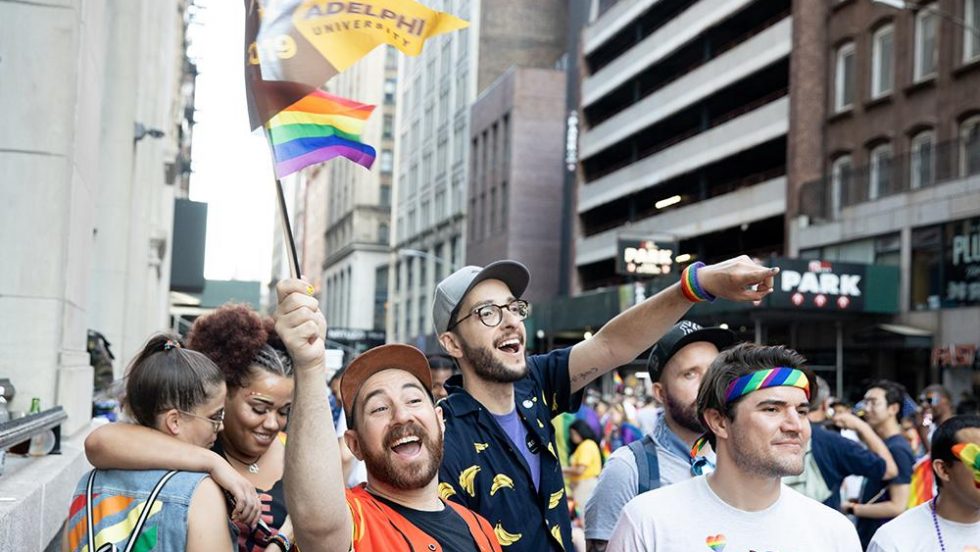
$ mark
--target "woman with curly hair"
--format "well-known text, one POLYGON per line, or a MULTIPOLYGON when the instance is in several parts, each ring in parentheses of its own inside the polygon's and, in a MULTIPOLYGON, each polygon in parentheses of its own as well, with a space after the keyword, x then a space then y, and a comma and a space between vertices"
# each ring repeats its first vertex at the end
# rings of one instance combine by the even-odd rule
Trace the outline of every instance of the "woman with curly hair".
POLYGON ((86 453, 91 463, 98 467, 193 469, 223 473, 229 465, 236 475, 217 480, 235 499, 235 520, 240 529, 239 552, 255 552, 264 550, 289 552, 292 548, 293 529, 286 511, 282 483, 285 453, 285 429, 293 394, 293 365, 269 318, 264 319, 246 305, 226 305, 196 320, 188 336, 188 347, 205 355, 217 364, 223 371, 228 390, 225 405, 224 427, 211 450, 204 455, 157 432, 147 432, 138 427, 116 424, 99 428, 86 439, 86 453), (119 453, 121 445, 128 449, 125 455, 119 453), (251 523, 259 512, 257 523, 251 523))

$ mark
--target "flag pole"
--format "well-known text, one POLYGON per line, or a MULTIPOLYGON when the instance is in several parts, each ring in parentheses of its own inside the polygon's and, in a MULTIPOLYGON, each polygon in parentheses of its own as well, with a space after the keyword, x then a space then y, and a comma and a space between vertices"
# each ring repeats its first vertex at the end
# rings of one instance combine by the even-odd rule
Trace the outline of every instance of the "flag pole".
MULTIPOLYGON (((276 176, 275 180, 278 200, 277 203, 284 235, 289 255, 289 261, 290 274, 292 278, 297 279, 303 278, 294 238, 290 222, 282 184, 280 179, 276 176)), ((274 165, 276 158, 272 138, 271 129, 266 123, 263 127, 266 134, 271 153, 271 157, 274 165)))

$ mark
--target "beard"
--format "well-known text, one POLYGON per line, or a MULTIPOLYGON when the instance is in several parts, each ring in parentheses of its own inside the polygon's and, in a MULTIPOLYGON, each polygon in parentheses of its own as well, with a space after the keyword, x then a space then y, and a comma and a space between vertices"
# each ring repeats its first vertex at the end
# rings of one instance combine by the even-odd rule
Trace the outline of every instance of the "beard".
POLYGON ((704 432, 705 428, 698 418, 695 404, 684 405, 672 399, 670 393, 665 391, 664 396, 665 402, 664 406, 673 421, 682 427, 692 432, 700 434, 704 432))
POLYGON ((437 475, 443 456, 443 437, 441 433, 434 437, 430 436, 422 427, 412 421, 392 429, 385 437, 380 450, 363 449, 364 462, 367 470, 374 478, 391 487, 403 490, 412 490, 419 489, 429 484, 437 475), (396 453, 391 450, 391 444, 406 436, 418 436, 423 449, 428 452, 428 460, 422 459, 409 465, 398 465, 393 457, 396 453))
POLYGON ((752 448, 750 440, 740 438, 733 434, 729 440, 732 451, 733 462, 743 471, 764 477, 771 478, 800 475, 803 471, 804 447, 801 447, 801 453, 797 456, 771 454, 767 455, 752 448))
POLYGON ((481 347, 471 347, 461 340, 461 346, 465 357, 474 368, 476 375, 486 381, 505 384, 515 382, 525 377, 528 371, 526 361, 520 369, 510 368, 494 356, 492 349, 481 347))

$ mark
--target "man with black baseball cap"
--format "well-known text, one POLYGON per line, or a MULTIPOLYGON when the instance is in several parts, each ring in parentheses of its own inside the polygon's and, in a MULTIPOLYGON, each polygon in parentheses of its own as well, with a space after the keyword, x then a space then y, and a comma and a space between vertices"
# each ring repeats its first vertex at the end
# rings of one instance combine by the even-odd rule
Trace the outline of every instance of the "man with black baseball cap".
MULTIPOLYGON (((298 280, 285 280, 279 283, 276 328, 295 364, 295 388, 284 474, 286 501, 298 545, 305 551, 406 552, 410 550, 485 552, 501 552, 489 522, 468 509, 440 498, 437 474, 443 454, 443 424, 440 409, 432 403, 430 366, 424 354, 410 345, 390 344, 373 348, 355 358, 340 377, 340 395, 349 429, 343 436, 352 453, 367 465, 367 484, 344 490, 338 443, 333 424, 324 422, 330 415, 325 376, 324 343, 326 325, 311 286, 298 280)), ((292 549, 288 540, 282 548, 292 549)))
POLYGON ((442 495, 463 504, 487 517, 502 545, 510 552, 562 551, 571 548, 571 528, 560 463, 555 449, 552 416, 579 409, 582 388, 606 372, 628 363, 661 338, 696 302, 713 300, 717 296, 732 300, 759 301, 771 291, 777 269, 766 268, 744 256, 714 265, 694 263, 683 270, 681 281, 617 315, 588 340, 543 355, 525 356, 526 320, 530 304, 522 298, 531 276, 525 266, 515 261, 498 261, 483 267, 467 265, 439 283, 434 294, 433 321, 442 348, 458 362, 462 374, 447 381, 448 397, 440 403, 445 415, 445 454, 440 474, 442 495))
POLYGON ((685 320, 673 326, 653 347, 647 363, 654 396, 665 408, 653 431, 642 439, 614 451, 605 464, 595 491, 585 507, 585 533, 588 552, 603 552, 624 506, 638 494, 700 475, 714 467, 714 451, 704 450, 699 458, 693 459, 690 454, 691 446, 705 430, 698 418, 696 400, 701 379, 720 351, 732 345, 736 340, 735 333, 723 328, 704 328, 694 322, 685 320))

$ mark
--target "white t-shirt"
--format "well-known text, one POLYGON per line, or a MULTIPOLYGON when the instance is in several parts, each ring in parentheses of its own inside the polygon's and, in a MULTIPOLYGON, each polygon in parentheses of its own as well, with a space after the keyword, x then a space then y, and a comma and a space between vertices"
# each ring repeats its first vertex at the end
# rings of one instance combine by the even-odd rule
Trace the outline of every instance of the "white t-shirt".
POLYGON ((840 513, 798 493, 783 485, 778 500, 766 510, 755 512, 741 511, 727 504, 712 491, 704 475, 638 496, 627 504, 615 528, 607 552, 668 552, 681 551, 748 552, 752 551, 787 552, 861 552, 861 546, 854 526, 840 513))
MULTIPOLYGON (((929 501, 907 511, 880 527, 873 537, 869 545, 868 552, 934 552, 941 549, 931 514, 932 503, 929 501)), ((971 524, 957 523, 937 517, 946 552, 980 551, 980 522, 971 524)))

